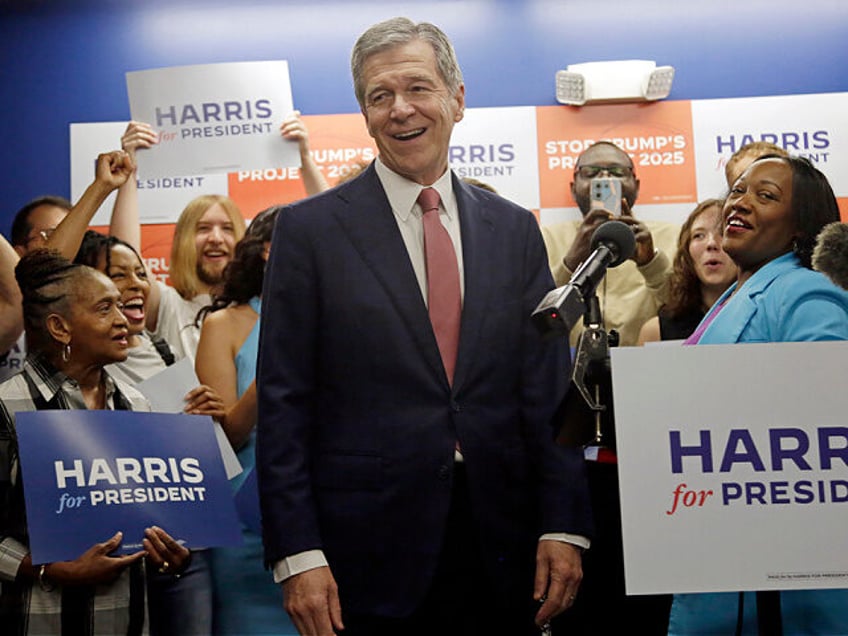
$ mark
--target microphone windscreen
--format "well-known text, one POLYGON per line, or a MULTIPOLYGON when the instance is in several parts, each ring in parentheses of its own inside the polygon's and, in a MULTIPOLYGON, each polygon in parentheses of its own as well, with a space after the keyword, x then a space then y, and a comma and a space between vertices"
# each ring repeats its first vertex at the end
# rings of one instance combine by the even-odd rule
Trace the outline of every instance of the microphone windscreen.
POLYGON ((609 264, 609 267, 615 267, 633 256, 635 252, 636 244, 635 236, 632 227, 620 221, 611 220, 604 223, 597 228, 592 236, 591 245, 592 250, 596 249, 599 245, 603 244, 613 251, 616 256, 615 260, 609 264))
POLYGON ((836 284, 848 290, 848 224, 837 222, 826 225, 818 236, 812 259, 813 268, 825 274, 836 284))

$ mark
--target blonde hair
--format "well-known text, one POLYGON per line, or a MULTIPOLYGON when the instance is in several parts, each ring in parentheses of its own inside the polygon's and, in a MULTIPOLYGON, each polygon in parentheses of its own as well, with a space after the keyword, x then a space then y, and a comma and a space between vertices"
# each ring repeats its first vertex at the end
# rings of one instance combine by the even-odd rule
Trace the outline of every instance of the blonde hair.
POLYGON ((223 195, 208 194, 197 197, 188 204, 180 215, 175 228, 171 250, 169 273, 172 285, 183 298, 190 300, 199 294, 206 287, 199 278, 197 270, 198 258, 195 241, 196 229, 201 218, 209 208, 216 204, 220 204, 232 222, 236 241, 241 240, 245 232, 245 222, 237 205, 229 198, 223 195))

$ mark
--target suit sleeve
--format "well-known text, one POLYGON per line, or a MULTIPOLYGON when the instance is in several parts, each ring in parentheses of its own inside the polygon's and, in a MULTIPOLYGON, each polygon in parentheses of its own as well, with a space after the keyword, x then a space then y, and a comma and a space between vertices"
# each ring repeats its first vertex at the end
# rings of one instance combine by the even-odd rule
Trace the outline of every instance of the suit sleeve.
POLYGON ((540 300, 554 285, 542 236, 535 221, 531 218, 526 229, 523 269, 525 276, 525 288, 524 301, 526 320, 523 333, 522 412, 523 424, 538 475, 541 526, 540 533, 566 533, 590 537, 592 533, 591 512, 583 459, 578 449, 559 447, 553 440, 555 434, 553 417, 568 389, 571 365, 568 339, 564 337, 545 341, 530 320, 530 316, 540 300))
POLYGON ((256 466, 259 489, 266 564, 272 564, 286 556, 322 547, 310 479, 309 452, 310 428, 313 424, 313 401, 316 388, 315 350, 319 320, 319 306, 312 241, 299 215, 287 207, 278 216, 264 279, 262 317, 257 375, 258 407, 256 466))

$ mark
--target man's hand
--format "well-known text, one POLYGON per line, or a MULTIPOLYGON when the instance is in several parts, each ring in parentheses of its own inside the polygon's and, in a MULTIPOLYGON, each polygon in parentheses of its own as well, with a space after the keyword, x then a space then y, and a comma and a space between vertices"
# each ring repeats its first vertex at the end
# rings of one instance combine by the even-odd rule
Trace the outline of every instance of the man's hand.
POLYGON ((576 236, 569 249, 563 259, 563 263, 567 269, 573 273, 591 254, 591 239, 596 229, 605 222, 614 218, 606 209, 591 209, 584 217, 576 236))
POLYGON ((535 618, 536 625, 541 626, 548 622, 573 604, 583 575, 580 549, 575 545, 554 540, 542 540, 538 542, 536 561, 536 572, 534 590, 534 600, 544 601, 535 618))
POLYGON ((325 566, 306 571, 288 578, 282 583, 285 610, 291 617, 301 636, 332 636, 336 630, 344 630, 337 585, 329 568, 325 566))
POLYGON ((636 241, 636 248, 632 258, 638 266, 643 266, 650 262, 654 257, 654 246, 651 233, 645 225, 633 216, 632 211, 626 200, 622 200, 622 212, 621 216, 618 220, 630 226, 633 230, 636 241))

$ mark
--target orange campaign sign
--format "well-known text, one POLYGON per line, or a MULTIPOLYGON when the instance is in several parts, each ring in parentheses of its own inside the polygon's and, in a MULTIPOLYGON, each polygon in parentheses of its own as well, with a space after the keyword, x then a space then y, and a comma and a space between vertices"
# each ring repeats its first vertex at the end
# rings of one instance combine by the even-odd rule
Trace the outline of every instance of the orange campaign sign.
MULTIPOLYGON (((302 119, 308 131, 312 157, 330 186, 336 185, 339 180, 349 175, 357 164, 366 165, 376 156, 376 147, 368 133, 361 113, 323 116, 303 116, 302 119)), ((295 167, 241 171, 228 175, 229 195, 238 205, 246 219, 251 219, 260 211, 270 206, 293 202, 305 197, 306 193, 300 174, 301 169, 295 167)))
POLYGON ((570 192, 574 166, 579 155, 595 141, 611 141, 628 152, 633 159, 635 172, 641 182, 639 202, 645 204, 688 203, 697 201, 691 110, 688 100, 645 104, 615 104, 578 107, 550 106, 537 108, 537 122, 540 198, 542 208, 576 207, 570 192))
POLYGON ((170 284, 168 273, 169 269, 171 246, 174 232, 175 224, 147 224, 142 226, 141 244, 143 259, 150 273, 158 280, 170 284))

